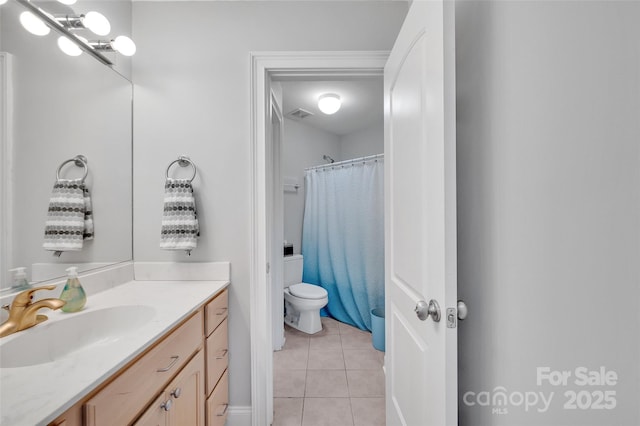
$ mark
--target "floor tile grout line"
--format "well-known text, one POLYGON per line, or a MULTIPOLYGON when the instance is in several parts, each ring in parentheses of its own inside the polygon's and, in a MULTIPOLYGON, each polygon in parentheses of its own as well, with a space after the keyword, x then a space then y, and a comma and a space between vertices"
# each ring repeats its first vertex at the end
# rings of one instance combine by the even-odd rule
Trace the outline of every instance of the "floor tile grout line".
POLYGON ((300 416, 300 425, 302 426, 304 421, 304 410, 306 399, 306 397, 303 397, 302 400, 302 408, 300 416))

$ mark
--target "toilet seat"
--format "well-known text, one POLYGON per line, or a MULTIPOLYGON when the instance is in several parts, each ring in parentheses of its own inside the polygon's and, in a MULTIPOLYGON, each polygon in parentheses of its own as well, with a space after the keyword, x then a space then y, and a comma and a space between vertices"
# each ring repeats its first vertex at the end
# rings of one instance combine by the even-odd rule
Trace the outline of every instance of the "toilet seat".
POLYGON ((307 299, 322 299, 328 296, 327 291, 323 288, 319 286, 305 283, 300 283, 289 286, 289 290, 290 294, 296 297, 307 299))

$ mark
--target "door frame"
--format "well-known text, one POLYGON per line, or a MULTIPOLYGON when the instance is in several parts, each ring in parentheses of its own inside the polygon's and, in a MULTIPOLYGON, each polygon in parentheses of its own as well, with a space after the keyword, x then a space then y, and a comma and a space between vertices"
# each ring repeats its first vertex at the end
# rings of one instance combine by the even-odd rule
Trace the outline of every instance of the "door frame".
POLYGON ((273 215, 273 202, 267 199, 266 179, 269 173, 278 173, 268 157, 270 138, 267 133, 271 99, 270 82, 274 79, 297 79, 306 80, 319 77, 340 78, 382 76, 389 52, 385 51, 330 51, 250 52, 251 140, 250 146, 251 164, 251 202, 250 273, 250 313, 252 426, 268 425, 272 417, 273 383, 272 311, 271 300, 272 288, 268 267, 279 257, 272 251, 274 258, 269 259, 267 243, 273 240, 273 230, 268 227, 267 218, 273 215))

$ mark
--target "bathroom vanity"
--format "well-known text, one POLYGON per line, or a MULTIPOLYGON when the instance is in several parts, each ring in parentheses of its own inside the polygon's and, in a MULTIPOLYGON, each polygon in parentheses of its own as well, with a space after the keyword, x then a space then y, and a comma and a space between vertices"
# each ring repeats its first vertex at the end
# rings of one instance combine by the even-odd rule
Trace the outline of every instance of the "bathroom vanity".
POLYGON ((30 424, 63 426, 140 425, 165 425, 224 426, 228 405, 228 339, 227 334, 228 280, 216 281, 131 281, 90 296, 86 308, 75 315, 48 310, 49 320, 33 328, 3 338, 0 344, 0 384, 2 393, 0 423, 5 426, 30 424), (25 345, 33 345, 28 339, 44 339, 32 356, 20 357, 25 345))

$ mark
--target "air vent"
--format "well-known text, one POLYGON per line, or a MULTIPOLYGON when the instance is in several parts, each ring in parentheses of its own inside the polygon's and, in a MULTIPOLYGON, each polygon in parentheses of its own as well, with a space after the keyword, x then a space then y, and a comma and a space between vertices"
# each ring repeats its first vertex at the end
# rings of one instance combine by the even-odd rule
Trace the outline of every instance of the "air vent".
POLYGON ((297 119, 303 119, 309 116, 313 116, 313 113, 303 109, 299 108, 294 110, 287 114, 290 117, 297 119))

